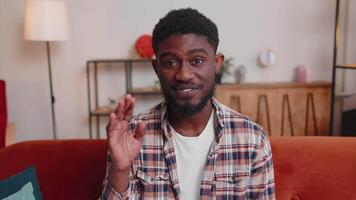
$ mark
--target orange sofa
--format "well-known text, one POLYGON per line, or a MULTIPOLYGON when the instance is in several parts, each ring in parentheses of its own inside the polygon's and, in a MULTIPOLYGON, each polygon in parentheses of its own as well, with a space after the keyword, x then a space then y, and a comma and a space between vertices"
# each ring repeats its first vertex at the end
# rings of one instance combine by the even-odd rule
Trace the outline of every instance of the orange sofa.
MULTIPOLYGON (((286 200, 320 200, 345 200, 356 199, 356 138, 322 137, 270 137, 275 170, 277 200, 286 200)), ((33 164, 36 166, 40 186, 44 199, 57 200, 83 199, 87 200, 96 199, 100 196, 103 178, 105 174, 106 156, 106 142, 102 140, 59 140, 55 141, 30 141, 15 144, 0 150, 0 180, 18 172, 33 164)))

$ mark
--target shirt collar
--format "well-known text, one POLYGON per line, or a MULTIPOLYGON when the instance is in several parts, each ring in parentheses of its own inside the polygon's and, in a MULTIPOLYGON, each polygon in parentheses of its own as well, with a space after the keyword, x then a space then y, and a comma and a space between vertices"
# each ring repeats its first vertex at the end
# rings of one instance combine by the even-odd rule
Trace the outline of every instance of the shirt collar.
MULTIPOLYGON (((216 139, 218 139, 222 136, 222 132, 221 130, 225 127, 224 122, 224 109, 223 105, 220 102, 219 103, 215 97, 212 97, 211 100, 213 106, 214 118, 214 125, 216 137, 216 139)), ((160 105, 160 119, 162 123, 161 124, 161 130, 163 130, 165 136, 170 138, 172 135, 172 133, 169 127, 168 118, 167 104, 164 100, 160 105)))

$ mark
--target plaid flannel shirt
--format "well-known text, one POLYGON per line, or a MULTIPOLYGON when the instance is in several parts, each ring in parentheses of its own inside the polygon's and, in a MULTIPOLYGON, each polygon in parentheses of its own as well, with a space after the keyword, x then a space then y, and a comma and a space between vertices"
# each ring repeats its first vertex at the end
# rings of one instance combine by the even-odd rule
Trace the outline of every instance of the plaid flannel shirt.
MULTIPOLYGON (((210 150, 205 167, 202 181, 200 187, 200 199, 275 199, 275 190, 273 166, 270 144, 268 139, 261 127, 237 112, 221 104, 213 97, 215 138, 210 150)), ((167 199, 179 199, 180 190, 172 136, 172 131, 168 125, 166 103, 164 101, 150 110, 135 117, 130 122, 130 128, 134 129, 138 121, 144 121, 146 125, 142 148, 131 169, 128 191, 121 193, 116 192, 109 184, 105 177, 103 185, 102 199, 106 200, 123 199, 150 199, 154 200, 167 199)), ((110 162, 107 163, 109 168, 110 162)))

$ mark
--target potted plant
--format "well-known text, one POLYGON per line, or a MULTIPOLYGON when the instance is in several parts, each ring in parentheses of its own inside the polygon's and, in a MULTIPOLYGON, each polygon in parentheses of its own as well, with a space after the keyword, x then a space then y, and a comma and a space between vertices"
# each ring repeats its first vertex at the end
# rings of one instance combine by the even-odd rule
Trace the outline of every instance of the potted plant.
POLYGON ((233 65, 232 63, 233 59, 232 57, 229 58, 224 60, 224 61, 220 70, 216 75, 215 77, 216 83, 220 84, 221 82, 222 77, 226 75, 230 75, 231 73, 230 71, 233 65))

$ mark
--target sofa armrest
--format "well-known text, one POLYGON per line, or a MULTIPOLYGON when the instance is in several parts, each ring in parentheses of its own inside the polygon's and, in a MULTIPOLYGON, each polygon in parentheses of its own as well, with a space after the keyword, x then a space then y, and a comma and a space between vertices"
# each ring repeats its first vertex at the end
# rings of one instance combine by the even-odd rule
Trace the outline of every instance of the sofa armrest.
POLYGON ((36 173, 39 181, 40 189, 43 195, 44 199, 56 200, 69 199, 98 199, 101 193, 103 180, 105 176, 106 167, 107 149, 105 140, 85 140, 43 140, 19 142, 8 146, 0 150, 0 180, 11 176, 33 165, 36 167, 36 173))

